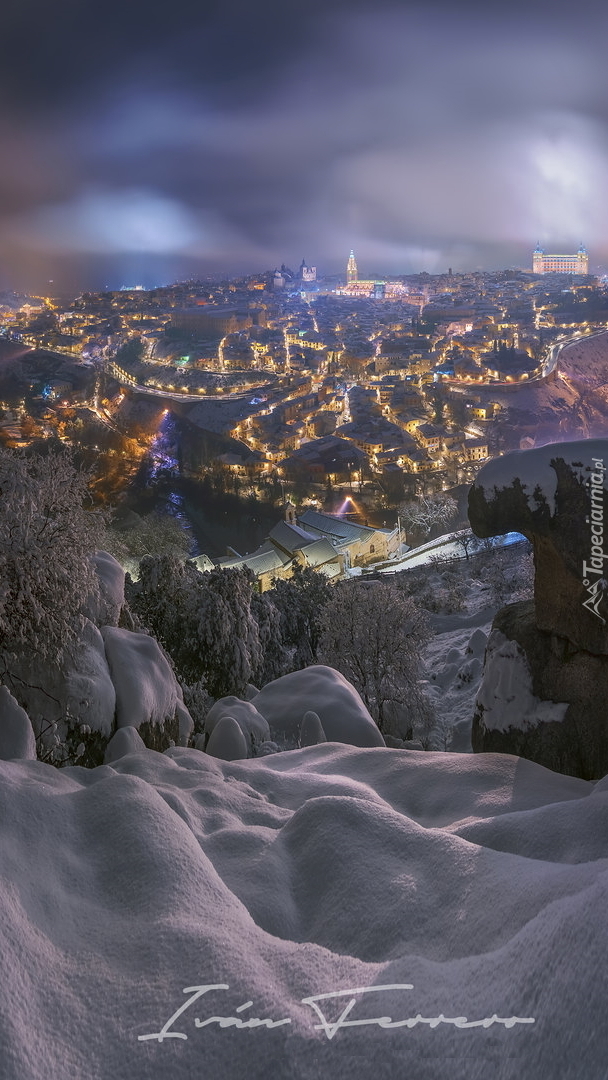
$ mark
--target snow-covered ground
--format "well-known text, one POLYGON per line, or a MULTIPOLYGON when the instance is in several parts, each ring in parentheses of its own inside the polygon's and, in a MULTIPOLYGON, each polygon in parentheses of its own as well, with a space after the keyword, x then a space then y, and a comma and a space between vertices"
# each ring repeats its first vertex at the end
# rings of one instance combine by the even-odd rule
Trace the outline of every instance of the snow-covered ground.
POLYGON ((242 762, 225 762, 194 750, 140 751, 97 769, 55 768, 36 761, 0 761, 0 1017, 0 1074, 3 1080, 190 1080, 199 1076, 222 1080, 481 1080, 491 1075, 506 1080, 602 1080, 606 1074, 605 972, 608 960, 608 782, 591 784, 510 756, 432 753, 326 744, 242 762))
MULTIPOLYGON (((457 538, 468 537, 474 550, 483 550, 483 542, 474 536, 470 529, 461 529, 444 535, 411 549, 404 555, 390 564, 381 564, 378 568, 379 572, 389 574, 419 566, 428 565, 437 557, 447 560, 465 558, 462 545, 457 538)), ((525 538, 519 533, 511 532, 500 536, 491 538, 491 545, 496 548, 505 547, 522 542, 525 538)))
POLYGON ((436 635, 425 649, 425 691, 432 702, 437 721, 434 735, 431 741, 435 748, 471 753, 471 730, 476 698, 481 682, 486 644, 490 632, 493 610, 485 609, 474 619, 453 617, 435 619, 436 635), (468 625, 472 621, 478 625, 468 625))

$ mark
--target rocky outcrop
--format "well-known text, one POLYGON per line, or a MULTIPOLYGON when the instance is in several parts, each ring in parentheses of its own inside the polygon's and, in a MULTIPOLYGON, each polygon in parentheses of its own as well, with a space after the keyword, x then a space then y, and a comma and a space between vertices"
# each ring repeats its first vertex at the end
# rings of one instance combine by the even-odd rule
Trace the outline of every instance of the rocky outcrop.
POLYGON ((574 649, 566 639, 539 630, 535 623, 533 604, 529 601, 503 607, 496 615, 487 648, 483 679, 477 698, 472 731, 473 751, 509 753, 530 759, 553 770, 587 779, 596 779, 608 773, 608 729, 606 703, 608 699, 608 663, 605 657, 574 649))
POLYGON ((469 495, 469 517, 473 531, 482 538, 517 530, 533 543, 535 570, 534 601, 510 605, 496 613, 486 651, 483 678, 477 697, 471 741, 475 751, 511 753, 533 760, 553 770, 593 780, 608 772, 608 728, 605 703, 608 697, 608 586, 603 573, 608 551, 603 532, 608 440, 591 440, 583 442, 556 444, 510 454, 491 462, 481 470, 469 495))
POLYGON ((608 552, 608 535, 604 543, 604 501, 608 463, 608 439, 552 444, 537 449, 510 453, 492 461, 481 469, 469 494, 469 519, 474 533, 482 539, 517 530, 533 543, 535 568, 535 618, 538 628, 567 638, 574 646, 596 654, 608 654, 608 597, 604 573, 608 552))

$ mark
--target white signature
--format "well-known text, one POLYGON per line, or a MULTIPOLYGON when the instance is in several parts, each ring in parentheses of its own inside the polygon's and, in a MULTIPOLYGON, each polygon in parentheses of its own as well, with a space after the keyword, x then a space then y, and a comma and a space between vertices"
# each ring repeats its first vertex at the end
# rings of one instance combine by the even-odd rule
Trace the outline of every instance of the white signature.
MULTIPOLYGON (((535 1018, 512 1016, 505 1019, 494 1015, 478 1020, 470 1020, 465 1016, 448 1017, 443 1014, 430 1018, 419 1015, 395 1021, 390 1016, 356 1019, 347 1019, 358 1002, 358 997, 366 994, 391 991, 408 991, 414 989, 413 984, 391 984, 387 985, 354 988, 301 998, 301 1003, 313 1009, 320 1021, 314 1028, 322 1031, 330 1041, 340 1029, 373 1025, 384 1029, 407 1028, 411 1029, 419 1025, 425 1025, 433 1029, 444 1023, 460 1029, 477 1028, 488 1028, 496 1024, 508 1028, 521 1024, 534 1024, 535 1018), (349 999, 336 1020, 329 1021, 319 1004, 343 998, 349 999)), ((205 1019, 195 1018, 194 1025, 197 1030, 216 1023, 220 1028, 252 1029, 261 1027, 274 1028, 293 1023, 290 1017, 279 1019, 253 1017, 246 1013, 254 1003, 250 1000, 235 1008, 236 1016, 210 1016, 205 1019)), ((155 1040, 161 1043, 166 1039, 174 1038, 187 1040, 188 1036, 185 1032, 173 1030, 173 1026, 188 1009, 210 991, 229 990, 229 984, 210 984, 183 988, 183 993, 191 996, 176 1010, 159 1031, 138 1036, 139 1041, 155 1040)))

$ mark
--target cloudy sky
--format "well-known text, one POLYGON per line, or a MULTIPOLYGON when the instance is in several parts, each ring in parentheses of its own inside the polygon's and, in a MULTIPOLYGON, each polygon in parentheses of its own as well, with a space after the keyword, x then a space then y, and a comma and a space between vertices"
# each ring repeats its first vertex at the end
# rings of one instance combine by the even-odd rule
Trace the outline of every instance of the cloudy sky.
POLYGON ((0 287, 41 289, 50 278, 62 289, 160 283, 193 275, 267 269, 283 261, 296 266, 303 256, 325 273, 342 272, 349 249, 354 246, 362 272, 371 274, 530 265, 530 251, 539 239, 548 250, 571 250, 583 241, 589 249, 592 270, 608 268, 608 10, 592 0, 409 1, 405 0, 171 0, 106 0, 102 5, 73 0, 9 0, 0 35, 0 287))

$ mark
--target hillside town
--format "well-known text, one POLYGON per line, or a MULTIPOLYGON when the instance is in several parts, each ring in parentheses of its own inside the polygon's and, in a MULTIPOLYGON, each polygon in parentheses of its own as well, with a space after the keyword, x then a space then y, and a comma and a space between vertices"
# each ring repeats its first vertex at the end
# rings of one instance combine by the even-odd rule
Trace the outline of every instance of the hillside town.
MULTIPOLYGON (((555 388, 557 354, 564 344, 605 329, 608 323, 607 283, 587 274, 544 272, 535 252, 535 272, 520 270, 412 275, 390 281, 362 279, 351 251, 345 280, 322 280, 304 260, 295 273, 287 268, 239 279, 186 282, 150 290, 138 288, 83 294, 70 300, 3 293, 0 297, 0 441, 8 447, 25 448, 38 440, 56 439, 76 449, 98 476, 98 498, 115 506, 146 460, 153 471, 198 481, 210 475, 228 492, 276 502, 279 537, 268 530, 261 546, 246 558, 264 577, 283 576, 297 554, 303 565, 322 565, 329 576, 342 570, 353 554, 317 515, 346 515, 345 527, 361 530, 355 564, 393 557, 402 542, 396 512, 403 502, 469 485, 487 458, 577 432, 577 407, 555 388), (525 399, 533 390, 555 399, 544 420, 538 397, 525 399), (281 522, 288 495, 299 518, 281 522)), ((230 566, 245 558, 231 544, 221 563, 230 566)))

